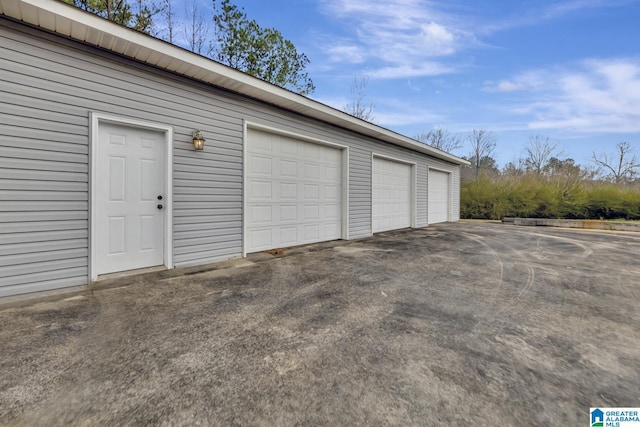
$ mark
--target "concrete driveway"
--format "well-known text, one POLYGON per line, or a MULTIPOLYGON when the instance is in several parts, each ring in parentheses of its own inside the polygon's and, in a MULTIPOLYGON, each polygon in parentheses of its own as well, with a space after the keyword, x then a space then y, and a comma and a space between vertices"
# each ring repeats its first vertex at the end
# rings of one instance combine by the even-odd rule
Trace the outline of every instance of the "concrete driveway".
POLYGON ((460 223, 382 234, 364 240, 315 245, 287 251, 284 256, 259 255, 206 268, 156 273, 127 279, 75 297, 0 311, 0 424, 39 425, 371 425, 588 425, 590 406, 640 406, 640 235, 460 223))

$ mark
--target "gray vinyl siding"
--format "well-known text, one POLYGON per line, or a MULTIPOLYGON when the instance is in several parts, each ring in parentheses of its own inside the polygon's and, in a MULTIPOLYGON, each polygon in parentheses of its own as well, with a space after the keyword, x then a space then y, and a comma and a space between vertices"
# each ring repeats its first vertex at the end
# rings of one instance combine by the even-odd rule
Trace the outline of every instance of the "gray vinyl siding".
POLYGON ((168 125, 173 128, 174 262, 176 267, 202 264, 242 256, 242 216, 243 128, 245 120, 336 143, 349 146, 349 237, 354 239, 371 235, 371 157, 373 152, 417 162, 418 184, 417 189, 418 227, 427 225, 427 166, 431 164, 453 172, 454 181, 459 182, 459 166, 435 160, 417 152, 397 147, 228 92, 5 19, 0 19, 0 190, 0 296, 85 284, 88 278, 89 160, 89 114, 95 112, 168 125), (207 140, 204 152, 193 151, 190 131, 200 128, 207 140))

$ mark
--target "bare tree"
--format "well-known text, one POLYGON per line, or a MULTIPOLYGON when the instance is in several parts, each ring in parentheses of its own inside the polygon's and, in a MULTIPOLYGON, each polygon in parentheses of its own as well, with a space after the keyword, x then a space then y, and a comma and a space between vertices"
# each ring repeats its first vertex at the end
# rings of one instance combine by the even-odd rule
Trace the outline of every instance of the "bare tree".
POLYGON ((469 143, 470 141, 471 151, 469 157, 471 164, 471 166, 474 170, 476 180, 478 179, 480 171, 483 167, 485 165, 489 164, 492 159, 495 164, 495 160, 492 158, 496 145, 496 137, 494 133, 489 131, 474 129, 472 133, 468 137, 469 143))
POLYGON ((193 52, 199 54, 203 54, 203 51, 208 42, 209 27, 203 11, 198 6, 198 0, 192 0, 190 4, 185 4, 185 13, 186 19, 184 23, 184 38, 186 43, 186 47, 193 52))
POLYGON ((526 147, 526 158, 524 159, 524 163, 526 170, 531 171, 539 175, 543 173, 545 167, 551 158, 555 157, 556 158, 560 157, 563 153, 557 151, 557 144, 550 142, 549 138, 538 135, 530 138, 529 142, 526 147))
POLYGON ((369 122, 374 122, 374 117, 373 113, 376 106, 372 103, 368 103, 365 101, 366 95, 366 90, 370 79, 366 76, 362 77, 355 77, 353 78, 350 90, 352 98, 352 101, 344 106, 343 111, 353 116, 369 122))
POLYGON ((519 159, 509 162, 503 167, 502 172, 503 176, 510 176, 514 177, 521 176, 525 173, 524 160, 520 158, 519 159))
POLYGON ((162 11, 162 15, 164 19, 166 27, 166 31, 163 38, 167 41, 172 44, 174 43, 175 23, 175 14, 172 5, 172 0, 163 0, 161 5, 162 11))
POLYGON ((598 155, 594 152, 592 160, 597 166, 604 169, 606 177, 617 184, 625 184, 631 182, 638 176, 640 168, 640 161, 636 156, 632 147, 628 142, 621 142, 615 145, 617 150, 615 154, 609 154, 605 153, 598 155))
POLYGON ((461 148, 462 146, 462 142, 458 136, 450 134, 447 129, 439 126, 435 129, 419 133, 415 137, 415 139, 442 151, 448 152, 452 152, 461 148))

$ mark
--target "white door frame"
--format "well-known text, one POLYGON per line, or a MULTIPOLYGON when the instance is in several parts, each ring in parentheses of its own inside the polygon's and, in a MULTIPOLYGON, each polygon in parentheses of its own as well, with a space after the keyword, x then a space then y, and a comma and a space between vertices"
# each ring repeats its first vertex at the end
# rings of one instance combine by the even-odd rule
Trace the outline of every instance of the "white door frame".
POLYGON ((257 130, 292 138, 298 140, 340 149, 342 154, 341 205, 341 239, 349 241, 349 148, 348 146, 306 136, 274 127, 244 120, 243 123, 243 157, 242 192, 243 196, 242 219, 242 257, 246 257, 247 253, 246 220, 247 188, 247 155, 248 133, 249 129, 257 130))
POLYGON ((95 175, 97 170, 97 160, 99 136, 99 128, 101 123, 108 123, 157 131, 164 133, 165 151, 165 196, 163 202, 166 208, 164 216, 164 231, 163 258, 164 266, 169 269, 173 268, 173 166, 173 152, 172 148, 173 134, 173 128, 166 125, 107 114, 91 112, 90 117, 89 169, 89 197, 90 201, 89 230, 89 259, 88 278, 89 282, 97 280, 98 276, 95 264, 95 255, 97 251, 96 234, 97 214, 96 210, 97 180, 95 175))
POLYGON ((373 158, 379 158, 408 165, 411 167, 411 184, 410 193, 411 197, 410 214, 410 228, 417 228, 417 163, 410 161, 390 156, 372 152, 371 157, 371 178, 370 182, 371 188, 371 201, 370 224, 370 232, 372 236, 374 234, 373 229, 373 168, 373 158))
POLYGON ((451 222, 452 220, 453 189, 452 182, 452 171, 440 168, 428 166, 427 171, 427 226, 432 224, 431 223, 428 216, 429 214, 429 184, 430 186, 429 178, 429 174, 431 170, 448 174, 448 195, 447 218, 447 222, 451 222))

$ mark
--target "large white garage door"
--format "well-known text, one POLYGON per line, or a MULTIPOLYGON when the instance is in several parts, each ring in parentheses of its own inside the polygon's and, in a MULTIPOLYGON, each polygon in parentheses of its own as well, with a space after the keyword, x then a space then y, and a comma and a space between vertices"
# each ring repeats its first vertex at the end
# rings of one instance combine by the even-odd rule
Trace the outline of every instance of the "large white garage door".
POLYGON ((381 158, 374 156, 373 161, 372 186, 373 191, 372 210, 372 232, 378 232, 411 227, 411 209, 412 205, 411 184, 411 165, 381 158))
POLYGON ((338 239, 342 237, 341 215, 342 209, 342 154, 341 150, 288 137, 256 130, 249 130, 247 141, 246 182, 246 251, 250 253, 263 250, 338 239))
POLYGON ((449 173, 434 170, 430 170, 428 177, 428 223, 431 224, 445 222, 449 221, 450 196, 449 177, 449 173))

